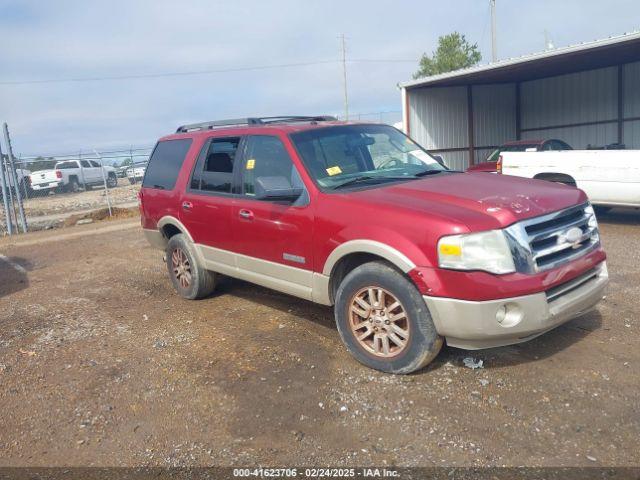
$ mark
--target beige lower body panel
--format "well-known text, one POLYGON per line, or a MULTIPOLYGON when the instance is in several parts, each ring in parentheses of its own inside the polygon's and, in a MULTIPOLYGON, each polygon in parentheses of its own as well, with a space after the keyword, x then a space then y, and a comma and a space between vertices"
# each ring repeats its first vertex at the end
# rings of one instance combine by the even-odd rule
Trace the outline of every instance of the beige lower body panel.
POLYGON ((206 246, 196 243, 196 248, 206 269, 263 286, 304 299, 324 304, 330 305, 328 291, 329 282, 326 276, 314 272, 277 263, 206 246))
POLYGON ((524 342, 536 337, 594 308, 603 297, 608 280, 607 264, 603 262, 598 268, 597 277, 581 286, 570 291, 550 302, 544 292, 519 297, 477 302, 447 298, 423 296, 429 309, 438 333, 446 338, 448 345, 471 350, 496 347, 524 342), (506 308, 509 313, 499 322, 499 310, 506 308))

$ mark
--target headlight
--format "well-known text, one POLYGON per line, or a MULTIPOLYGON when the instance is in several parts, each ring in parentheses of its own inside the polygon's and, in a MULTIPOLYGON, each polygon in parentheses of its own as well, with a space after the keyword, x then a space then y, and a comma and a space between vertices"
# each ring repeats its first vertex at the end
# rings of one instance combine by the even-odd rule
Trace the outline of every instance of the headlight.
POLYGON ((599 233, 598 224, 594 208, 590 203, 585 209, 585 213, 588 217, 588 222, 587 226, 591 233, 592 240, 599 241, 599 233))
POLYGON ((515 267, 512 255, 506 238, 502 230, 493 230, 483 232, 459 235, 446 236, 440 239, 438 243, 439 267, 460 270, 480 270, 498 274, 515 273, 515 267))

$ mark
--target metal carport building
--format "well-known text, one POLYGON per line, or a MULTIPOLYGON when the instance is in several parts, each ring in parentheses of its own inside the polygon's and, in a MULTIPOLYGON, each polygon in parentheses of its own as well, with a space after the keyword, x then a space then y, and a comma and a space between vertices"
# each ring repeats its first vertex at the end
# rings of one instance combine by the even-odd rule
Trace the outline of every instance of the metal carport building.
POLYGON ((627 148, 640 148, 640 32, 620 36, 548 51, 424 78, 400 84, 403 108, 403 120, 405 131, 431 152, 441 155, 451 168, 462 169, 475 162, 482 161, 492 149, 507 141, 519 139, 558 138, 577 148, 623 142, 627 148))

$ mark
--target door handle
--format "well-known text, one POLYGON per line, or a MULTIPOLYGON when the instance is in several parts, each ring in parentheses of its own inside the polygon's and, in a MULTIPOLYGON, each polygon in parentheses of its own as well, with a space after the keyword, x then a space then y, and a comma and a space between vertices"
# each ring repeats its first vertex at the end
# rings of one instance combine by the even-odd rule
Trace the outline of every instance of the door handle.
POLYGON ((239 212, 239 215, 241 218, 250 220, 253 219, 253 212, 249 210, 245 209, 241 209, 239 212))
POLYGON ((182 206, 183 210, 187 210, 187 211, 192 209, 193 207, 193 206, 192 202, 184 201, 182 204, 182 206))

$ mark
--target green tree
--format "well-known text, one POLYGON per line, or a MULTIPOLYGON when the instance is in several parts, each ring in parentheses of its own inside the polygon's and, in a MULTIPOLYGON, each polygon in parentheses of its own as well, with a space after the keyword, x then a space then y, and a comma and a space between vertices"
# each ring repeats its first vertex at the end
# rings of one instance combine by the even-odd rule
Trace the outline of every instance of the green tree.
POLYGON ((457 32, 439 37, 437 50, 430 56, 423 54, 419 63, 419 69, 413 76, 414 79, 435 75, 459 69, 471 67, 479 63, 483 59, 476 43, 471 44, 466 40, 465 36, 457 32))
POLYGON ((123 160, 122 161, 119 166, 122 167, 123 167, 134 164, 131 158, 127 158, 123 160))
POLYGON ((50 157, 46 158, 42 156, 38 156, 36 159, 27 163, 25 168, 32 172, 42 170, 52 169, 56 162, 54 158, 50 157))

